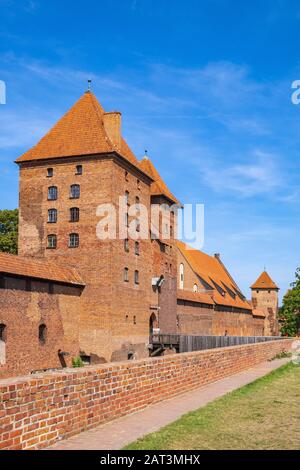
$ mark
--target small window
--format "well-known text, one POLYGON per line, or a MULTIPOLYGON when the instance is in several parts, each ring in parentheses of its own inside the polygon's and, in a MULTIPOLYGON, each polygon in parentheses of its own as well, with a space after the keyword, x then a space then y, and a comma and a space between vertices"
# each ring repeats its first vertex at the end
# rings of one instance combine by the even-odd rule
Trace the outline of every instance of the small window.
POLYGON ((129 193, 127 190, 125 193, 125 204, 129 205, 129 193))
POLYGON ((39 340, 40 344, 45 344, 46 340, 47 330, 47 328, 45 324, 41 324, 40 326, 39 324, 39 340))
POLYGON ((124 269, 124 280, 125 282, 129 282, 129 276, 128 269, 126 266, 124 269))
POLYGON ((195 283, 193 287, 193 292, 197 293, 198 291, 198 285, 195 283))
POLYGON ((129 316, 127 315, 125 315, 125 322, 129 322, 128 321, 129 316))
POLYGON ((128 181, 129 180, 128 175, 128 171, 125 171, 125 181, 128 181))
POLYGON ((139 284, 139 271, 137 270, 135 270, 134 275, 134 280, 135 284, 139 284))
POLYGON ((48 168, 47 171, 47 177, 53 177, 53 172, 54 174, 53 169, 54 168, 48 168))
POLYGON ((55 249, 57 246, 57 236, 54 234, 50 234, 49 236, 48 234, 47 241, 47 248, 51 249, 55 249))
POLYGON ((125 252, 129 252, 129 241, 127 237, 125 240, 124 238, 124 248, 125 252))
POLYGON ((136 320, 136 316, 133 316, 133 322, 135 326, 137 322, 136 320))
POLYGON ((135 255, 139 255, 140 253, 140 246, 139 242, 136 241, 135 244, 135 255))
POLYGON ((57 200, 58 193, 57 188, 56 186, 52 186, 48 188, 48 200, 57 200))
POLYGON ((181 263, 179 269, 179 285, 180 289, 183 289, 184 287, 184 267, 183 263, 181 263))
POLYGON ((80 197, 80 185, 76 184, 72 185, 71 184, 70 191, 70 198, 75 199, 81 198, 80 197))
POLYGON ((5 324, 1 323, 3 324, 0 324, 0 340, 4 342, 6 342, 6 329, 7 329, 5 324))
POLYGON ((83 171, 82 165, 77 165, 76 168, 76 175, 82 175, 83 171))
POLYGON ((125 215, 125 226, 128 227, 129 227, 129 215, 127 212, 125 215))
POLYGON ((140 189, 140 181, 141 180, 137 179, 137 187, 139 191, 140 189))
MULTIPOLYGON (((140 198, 137 196, 135 199, 135 203, 138 207, 140 203, 140 198)), ((139 207, 138 208, 139 210, 139 207)))
POLYGON ((56 223, 57 221, 57 210, 55 209, 49 209, 48 212, 48 223, 56 223))
POLYGON ((70 211, 70 222, 78 222, 79 220, 79 216, 80 212, 79 208, 71 208, 70 211))
POLYGON ((69 236, 69 247, 71 248, 75 248, 79 246, 79 234, 75 233, 71 233, 69 236))

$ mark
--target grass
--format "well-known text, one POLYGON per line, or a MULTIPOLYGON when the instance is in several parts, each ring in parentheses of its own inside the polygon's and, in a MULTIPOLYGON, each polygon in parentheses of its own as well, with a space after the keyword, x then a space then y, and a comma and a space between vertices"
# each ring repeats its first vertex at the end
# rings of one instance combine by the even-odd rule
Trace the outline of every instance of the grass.
POLYGON ((300 366, 290 363, 278 369, 248 385, 228 394, 198 410, 185 415, 177 421, 129 445, 124 449, 131 450, 194 450, 217 449, 223 450, 236 449, 247 449, 251 450, 268 449, 300 449, 300 366))

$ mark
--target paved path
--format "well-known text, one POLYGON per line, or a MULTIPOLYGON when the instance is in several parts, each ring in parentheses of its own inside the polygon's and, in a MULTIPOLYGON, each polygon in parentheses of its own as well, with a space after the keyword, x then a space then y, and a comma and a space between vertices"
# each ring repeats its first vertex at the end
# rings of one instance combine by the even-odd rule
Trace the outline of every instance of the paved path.
POLYGON ((91 430, 87 431, 51 446, 51 450, 117 450, 145 435, 158 430, 164 426, 178 419, 183 415, 191 411, 196 410, 214 400, 265 375, 289 361, 287 358, 264 363, 242 372, 190 392, 185 393, 173 398, 151 405, 146 409, 123 417, 97 427, 91 430))

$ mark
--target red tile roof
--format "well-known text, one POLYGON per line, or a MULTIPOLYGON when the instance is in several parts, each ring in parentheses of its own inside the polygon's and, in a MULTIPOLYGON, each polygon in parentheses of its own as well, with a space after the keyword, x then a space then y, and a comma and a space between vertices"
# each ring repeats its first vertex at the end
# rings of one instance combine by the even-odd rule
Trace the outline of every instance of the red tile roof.
POLYGON ((0 273, 20 276, 59 282, 73 285, 84 286, 84 284, 78 273, 74 269, 63 267, 48 261, 22 257, 5 253, 0 253, 0 273))
POLYGON ((119 149, 111 142, 104 127, 103 116, 105 112, 95 96, 90 92, 86 92, 37 144, 17 159, 17 163, 28 161, 71 156, 79 156, 117 152, 131 163, 138 167, 138 160, 122 137, 121 141, 121 148, 119 149))
POLYGON ((251 289, 279 289, 278 287, 266 271, 263 271, 262 273, 251 287, 251 289))
POLYGON ((196 250, 182 242, 178 240, 177 246, 193 270, 213 291, 213 299, 216 304, 226 306, 249 310, 251 309, 237 285, 234 281, 225 267, 216 257, 208 255, 202 251, 196 250), (219 292, 216 286, 222 289, 224 296, 219 292), (236 295, 234 296, 230 295, 227 289, 236 295))
POLYGON ((151 186, 151 195, 158 196, 163 195, 167 197, 170 201, 176 204, 181 204, 175 196, 171 192, 161 177, 151 161, 148 157, 144 157, 139 164, 139 168, 144 172, 150 176, 154 180, 151 186))
POLYGON ((181 289, 178 289, 177 294, 177 298, 181 300, 183 300, 200 303, 212 305, 214 305, 214 301, 212 300, 212 296, 211 294, 205 293, 193 292, 181 289))

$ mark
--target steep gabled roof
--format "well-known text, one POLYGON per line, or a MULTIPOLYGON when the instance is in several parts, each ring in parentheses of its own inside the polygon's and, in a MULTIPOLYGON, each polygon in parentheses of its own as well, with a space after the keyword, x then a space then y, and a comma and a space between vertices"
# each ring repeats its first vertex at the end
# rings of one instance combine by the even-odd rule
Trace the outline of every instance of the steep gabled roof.
POLYGON ((0 273, 3 274, 15 275, 24 277, 54 281, 62 283, 80 286, 84 286, 84 282, 79 275, 74 269, 59 266, 54 263, 44 260, 38 260, 31 258, 22 257, 0 252, 0 273))
POLYGON ((278 287, 266 271, 263 271, 262 273, 251 287, 251 289, 279 289, 278 287))
POLYGON ((140 169, 147 174, 154 180, 151 186, 151 195, 158 196, 162 195, 168 198, 172 202, 176 204, 181 204, 175 196, 171 192, 161 177, 151 161, 148 157, 144 157, 139 164, 140 169))
POLYGON ((244 298, 242 293, 223 264, 215 256, 210 256, 203 252, 192 248, 180 241, 177 241, 177 246, 195 273, 207 284, 207 288, 213 289, 213 299, 216 304, 250 310, 250 307, 248 303, 244 298))
POLYGON ((138 161, 133 153, 123 138, 121 138, 121 148, 117 149, 110 140, 105 129, 103 119, 105 112, 95 96, 92 92, 88 91, 81 96, 81 97, 38 143, 15 161, 18 163, 28 161, 71 156, 79 156, 108 153, 116 151, 133 164, 138 167, 138 161))

